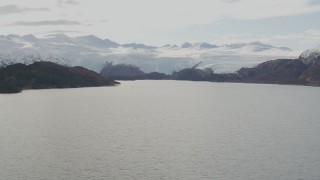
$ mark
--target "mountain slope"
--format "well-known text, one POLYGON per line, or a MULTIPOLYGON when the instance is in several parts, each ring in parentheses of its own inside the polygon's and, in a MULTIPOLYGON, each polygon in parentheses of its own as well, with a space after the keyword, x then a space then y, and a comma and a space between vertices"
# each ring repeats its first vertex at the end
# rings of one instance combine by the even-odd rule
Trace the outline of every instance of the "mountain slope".
POLYGON ((310 49, 305 51, 300 55, 299 59, 305 63, 307 64, 311 64, 320 65, 320 47, 312 49, 310 49))
POLYGON ((237 72, 240 77, 242 82, 252 82, 262 83, 285 84, 303 84, 304 82, 300 77, 305 70, 309 67, 301 61, 300 60, 284 59, 280 59, 278 60, 268 61, 260 64, 257 66, 253 68, 243 68, 241 69, 237 72))
POLYGON ((85 87, 108 86, 114 85, 117 83, 111 80, 107 80, 100 75, 94 72, 82 67, 67 67, 63 66, 50 62, 36 62, 30 65, 18 64, 10 65, 6 67, 0 69, 0 93, 15 93, 20 92, 24 89, 37 89, 60 88, 68 88, 85 87))
POLYGON ((107 62, 100 72, 101 75, 108 78, 116 80, 131 80, 135 79, 140 76, 144 75, 144 71, 143 73, 138 67, 132 65, 124 64, 119 64, 113 65, 113 63, 111 62, 107 62))

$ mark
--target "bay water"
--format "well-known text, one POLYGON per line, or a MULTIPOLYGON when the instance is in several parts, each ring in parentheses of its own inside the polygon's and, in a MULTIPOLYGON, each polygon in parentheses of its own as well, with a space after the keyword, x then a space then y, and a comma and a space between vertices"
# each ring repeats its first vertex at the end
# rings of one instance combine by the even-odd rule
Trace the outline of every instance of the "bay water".
POLYGON ((320 179, 320 88, 316 87, 278 85, 221 83, 176 81, 124 81, 120 86, 110 87, 68 89, 28 90, 18 94, 0 95, 0 179, 134 179, 182 179, 186 180, 205 179, 221 179, 300 180, 320 179))

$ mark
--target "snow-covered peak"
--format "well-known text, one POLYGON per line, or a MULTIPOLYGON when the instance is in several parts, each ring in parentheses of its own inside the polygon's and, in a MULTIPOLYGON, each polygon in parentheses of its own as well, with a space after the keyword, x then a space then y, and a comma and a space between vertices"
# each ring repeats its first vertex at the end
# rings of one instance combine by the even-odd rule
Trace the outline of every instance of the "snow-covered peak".
POLYGON ((199 48, 204 48, 207 49, 220 47, 218 46, 213 44, 205 43, 200 43, 199 46, 199 48))
POLYGON ((191 43, 187 42, 183 44, 182 43, 181 48, 189 48, 204 49, 208 49, 220 47, 218 46, 213 44, 205 43, 207 42, 197 43, 191 43))
POLYGON ((74 41, 78 42, 77 43, 86 45, 96 47, 100 47, 113 48, 118 47, 118 44, 115 42, 111 41, 107 39, 104 40, 97 37, 93 35, 89 35, 85 36, 82 36, 74 38, 74 41))
POLYGON ((80 36, 75 38, 75 39, 89 42, 92 42, 93 44, 98 43, 103 43, 103 40, 94 35, 88 35, 86 36, 80 36))
POLYGON ((64 34, 49 34, 51 35, 47 35, 44 39, 41 40, 48 42, 55 43, 65 43, 74 44, 74 41, 72 40, 73 39, 64 34))
POLYGON ((317 48, 313 49, 309 49, 303 52, 300 56, 300 58, 307 58, 313 55, 315 55, 320 54, 320 47, 319 49, 317 48))
POLYGON ((166 49, 178 49, 179 47, 180 46, 167 44, 159 48, 166 49))
POLYGON ((204 62, 201 66, 206 67, 210 67, 216 72, 227 72, 236 70, 241 67, 248 67, 269 60, 281 58, 295 58, 300 54, 293 51, 288 51, 287 48, 280 48, 258 42, 233 44, 227 45, 216 45, 204 42, 198 43, 186 43, 181 46, 173 45, 167 45, 159 47, 136 43, 126 44, 121 45, 108 39, 102 39, 93 35, 74 37, 70 37, 63 34, 54 34, 40 38, 30 34, 24 36, 14 35, 0 36, 0 62, 21 62, 20 59, 25 63, 40 59, 56 61, 67 64, 83 66, 99 72, 106 61, 112 61, 115 63, 123 63, 136 65, 146 72, 150 72, 155 71, 167 73, 189 67, 200 61, 204 62))
POLYGON ((17 53, 4 54, 0 54, 0 67, 4 67, 8 65, 19 63, 27 64, 31 64, 35 62, 46 61, 48 61, 63 65, 69 66, 71 62, 71 61, 66 58, 52 57, 54 56, 43 57, 39 54, 35 53, 29 53, 29 54, 25 52, 15 52, 17 53))
POLYGON ((143 44, 132 43, 130 44, 124 44, 120 46, 130 48, 137 49, 154 49, 158 48, 154 46, 150 46, 143 44))
POLYGON ((319 47, 315 47, 317 48, 307 50, 302 53, 299 58, 301 60, 306 64, 320 64, 320 45, 319 47))
POLYGON ((26 35, 25 35, 21 37, 23 39, 30 42, 38 42, 38 40, 34 35, 30 34, 26 35))
POLYGON ((188 48, 192 47, 192 44, 187 42, 183 44, 182 43, 181 48, 188 48))

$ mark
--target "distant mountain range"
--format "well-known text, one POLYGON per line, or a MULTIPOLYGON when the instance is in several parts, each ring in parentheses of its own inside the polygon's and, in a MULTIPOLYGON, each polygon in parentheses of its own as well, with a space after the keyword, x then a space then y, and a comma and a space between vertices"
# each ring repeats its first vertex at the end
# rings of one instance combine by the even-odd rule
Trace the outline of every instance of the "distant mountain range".
MULTIPOLYGON (((228 73, 220 74, 214 73, 213 69, 209 67, 205 68, 199 68, 201 62, 191 67, 174 72, 169 75, 159 72, 154 72, 146 73, 142 71, 136 66, 127 64, 113 64, 111 61, 106 63, 99 74, 95 72, 79 66, 75 67, 69 67, 54 63, 44 61, 40 57, 31 55, 27 56, 23 59, 16 59, 25 62, 8 65, 15 62, 6 62, 10 64, 2 63, 2 67, 0 67, 0 93, 15 93, 20 92, 24 89, 70 88, 79 87, 90 87, 112 85, 118 84, 116 81, 106 79, 125 79, 129 80, 146 79, 153 79, 160 80, 164 79, 179 80, 204 81, 221 82, 263 83, 278 84, 290 84, 303 85, 320 86, 320 48, 316 48, 308 50, 301 54, 298 59, 284 59, 272 60, 261 63, 254 67, 249 68, 244 67, 233 73, 228 73), (26 65, 31 62, 33 64, 26 65)), ((54 61, 58 60, 53 58, 54 61)))
POLYGON ((60 64, 72 66, 83 66, 99 73, 106 61, 116 64, 130 64, 139 67, 145 72, 158 72, 170 74, 174 71, 178 71, 191 66, 201 61, 201 69, 212 68, 215 73, 221 73, 234 72, 238 70, 242 67, 252 67, 267 60, 282 58, 292 58, 296 57, 300 54, 285 47, 278 47, 258 42, 218 45, 207 43, 185 43, 181 45, 166 45, 159 47, 136 43, 122 44, 106 39, 101 39, 93 35, 76 37, 72 37, 62 34, 55 34, 40 38, 30 35, 23 36, 15 35, 0 36, 0 66, 17 63, 30 64, 42 60, 49 61, 60 64))
POLYGON ((114 65, 111 63, 107 63, 100 73, 102 76, 119 80, 137 80, 142 79, 163 80, 167 79, 176 80, 203 81, 222 82, 234 82, 251 83, 284 84, 320 86, 320 52, 318 48, 304 52, 298 59, 282 59, 272 60, 261 63, 254 67, 250 68, 242 68, 235 73, 215 74, 211 68, 199 69, 198 66, 202 63, 199 63, 192 67, 183 69, 168 75, 159 72, 145 73, 135 66, 123 64, 114 65))

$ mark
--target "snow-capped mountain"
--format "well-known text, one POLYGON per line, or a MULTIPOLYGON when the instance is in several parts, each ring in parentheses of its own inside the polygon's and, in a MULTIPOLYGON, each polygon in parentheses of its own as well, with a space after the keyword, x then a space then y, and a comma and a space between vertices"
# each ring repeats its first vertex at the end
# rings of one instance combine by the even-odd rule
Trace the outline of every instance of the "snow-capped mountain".
POLYGON ((132 43, 130 44, 124 44, 120 46, 130 48, 139 49, 155 49, 158 47, 145 45, 143 44, 132 43))
POLYGON ((183 44, 182 43, 181 48, 193 48, 204 49, 208 49, 220 47, 218 46, 213 44, 205 43, 196 43, 192 44, 188 42, 187 42, 183 44))
POLYGON ((305 51, 300 55, 299 59, 303 61, 304 63, 309 65, 316 64, 320 65, 320 46, 316 47, 318 48, 310 49, 305 51))
POLYGON ((250 67, 267 60, 282 58, 290 58, 298 56, 297 52, 293 51, 288 48, 278 47, 257 42, 222 45, 218 45, 207 43, 185 43, 180 46, 174 45, 167 45, 159 47, 135 43, 121 45, 108 39, 102 39, 92 35, 76 37, 72 37, 62 34, 54 34, 40 38, 30 35, 21 36, 15 35, 0 36, 0 64, 4 65, 17 62, 26 63, 31 63, 35 61, 45 60, 74 66, 77 65, 83 66, 96 71, 100 71, 106 61, 113 62, 114 64, 121 63, 131 64, 140 67, 142 71, 149 72, 155 71, 168 73, 192 66, 201 61, 202 63, 199 68, 212 68, 216 73, 233 72, 243 67, 250 67))

